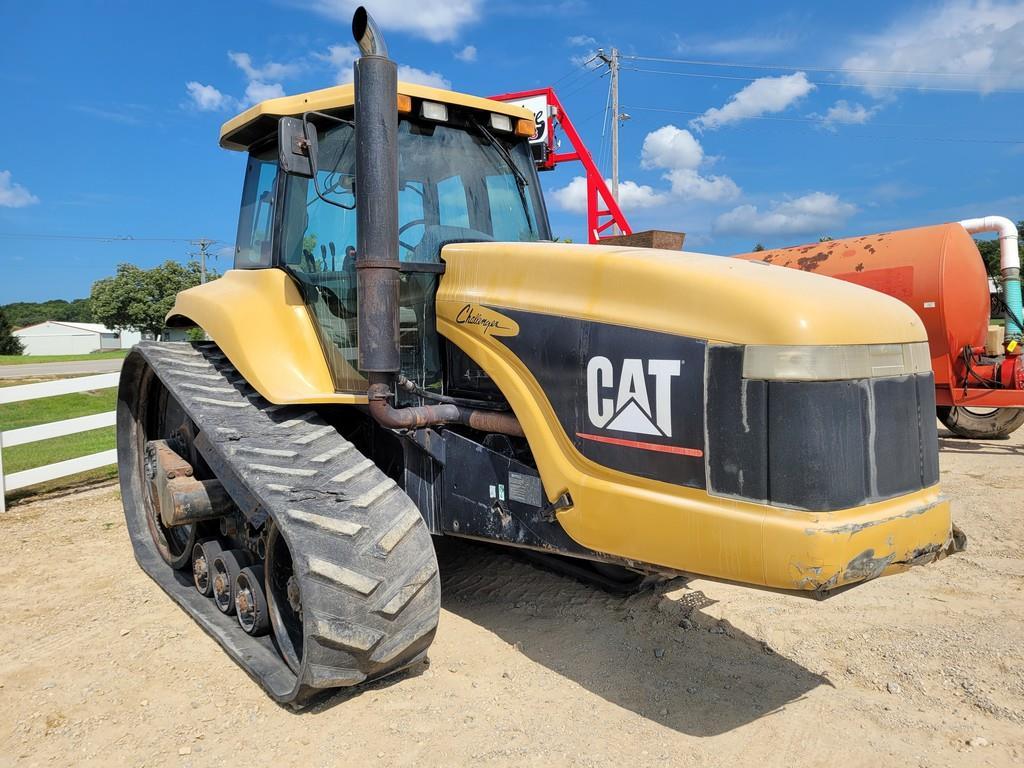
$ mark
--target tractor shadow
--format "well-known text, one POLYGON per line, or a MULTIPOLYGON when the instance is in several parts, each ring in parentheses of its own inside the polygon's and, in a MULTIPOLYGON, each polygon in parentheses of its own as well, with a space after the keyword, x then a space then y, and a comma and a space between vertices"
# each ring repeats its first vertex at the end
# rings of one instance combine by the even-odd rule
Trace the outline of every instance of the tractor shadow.
POLYGON ((569 679, 611 703, 680 732, 695 736, 710 736, 727 732, 779 711, 821 685, 832 685, 828 679, 773 651, 765 643, 700 611, 713 603, 701 591, 685 592, 682 600, 669 599, 662 593, 680 589, 684 582, 679 578, 661 588, 628 597, 613 596, 571 577, 545 570, 501 548, 462 540, 445 539, 438 542, 443 608, 498 635, 533 661, 569 679))

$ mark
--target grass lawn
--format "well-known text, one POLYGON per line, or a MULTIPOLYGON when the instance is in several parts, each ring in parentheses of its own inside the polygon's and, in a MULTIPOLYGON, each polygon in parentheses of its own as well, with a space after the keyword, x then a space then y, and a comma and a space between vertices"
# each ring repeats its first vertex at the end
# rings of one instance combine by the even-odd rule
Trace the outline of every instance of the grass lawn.
MULTIPOLYGON (((0 405, 0 432, 39 424, 114 410, 116 406, 116 388, 69 394, 34 400, 0 405)), ((114 427, 104 428, 3 449, 3 473, 8 474, 113 448, 116 444, 114 427)), ((14 492, 8 496, 8 501, 42 492, 52 491, 66 486, 116 477, 116 466, 107 467, 56 480, 14 492)))
POLYGON ((111 351, 74 355, 0 355, 0 365, 19 365, 56 362, 87 361, 95 360, 124 358, 129 350, 113 350, 111 351))

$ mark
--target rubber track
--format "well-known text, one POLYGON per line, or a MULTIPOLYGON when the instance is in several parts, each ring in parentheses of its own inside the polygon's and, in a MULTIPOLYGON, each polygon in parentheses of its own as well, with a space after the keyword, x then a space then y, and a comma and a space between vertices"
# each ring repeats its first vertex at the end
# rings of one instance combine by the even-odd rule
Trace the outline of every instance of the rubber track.
POLYGON ((440 583, 432 541, 421 515, 403 490, 308 406, 273 406, 254 391, 213 343, 142 343, 126 359, 119 396, 119 451, 126 516, 139 562, 147 572, 279 702, 300 705, 325 688, 353 685, 398 671, 424 656, 436 630, 440 605, 440 583), (148 365, 225 460, 229 462, 285 536, 299 581, 303 608, 304 646, 300 669, 294 674, 267 639, 248 638, 231 618, 220 615, 193 589, 181 589, 184 578, 160 560, 146 528, 137 490, 127 477, 133 441, 125 437, 132 403, 148 365))

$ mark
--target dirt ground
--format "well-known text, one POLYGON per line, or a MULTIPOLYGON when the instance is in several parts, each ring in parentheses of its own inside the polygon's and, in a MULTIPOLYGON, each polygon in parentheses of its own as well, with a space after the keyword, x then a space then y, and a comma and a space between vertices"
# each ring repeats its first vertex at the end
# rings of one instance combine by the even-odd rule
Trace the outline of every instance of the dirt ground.
POLYGON ((952 440, 941 431, 942 482, 970 542, 968 551, 931 566, 861 586, 823 602, 696 579, 628 599, 618 599, 485 546, 455 542, 441 551, 444 597, 440 627, 427 664, 389 680, 344 693, 300 715, 274 704, 134 565, 117 494, 112 486, 15 506, 0 522, 0 602, 6 615, 0 635, 0 765, 237 766, 260 765, 520 765, 875 766, 998 766, 1024 763, 1024 514, 1018 493, 1024 492, 1024 432, 1009 441, 982 443, 952 440))

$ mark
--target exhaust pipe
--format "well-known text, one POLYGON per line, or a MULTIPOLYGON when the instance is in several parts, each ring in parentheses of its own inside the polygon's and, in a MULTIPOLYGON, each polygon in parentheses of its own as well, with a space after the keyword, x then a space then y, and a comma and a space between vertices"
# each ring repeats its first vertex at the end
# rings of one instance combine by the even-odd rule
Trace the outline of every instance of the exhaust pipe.
POLYGON ((397 65, 387 57, 387 50, 376 26, 364 8, 360 7, 353 18, 353 33, 363 55, 354 62, 356 163, 357 256, 355 265, 358 277, 358 360, 360 369, 368 373, 398 373, 400 368, 399 325, 398 196, 397 113, 397 65))
POLYGON ((369 412, 383 426, 390 429, 413 429, 442 423, 461 423, 480 430, 522 436, 522 427, 514 416, 470 409, 451 404, 396 408, 388 401, 394 396, 391 385, 401 368, 399 333, 398 186, 397 115, 397 65, 387 57, 387 47, 377 26, 364 7, 360 6, 353 16, 352 33, 362 55, 354 63, 357 242, 356 268, 358 277, 358 367, 368 375, 369 412))
POLYGON ((352 26, 353 36, 362 56, 375 56, 388 57, 388 50, 379 29, 364 7, 360 6, 356 10, 353 17, 352 26))

